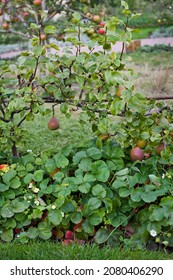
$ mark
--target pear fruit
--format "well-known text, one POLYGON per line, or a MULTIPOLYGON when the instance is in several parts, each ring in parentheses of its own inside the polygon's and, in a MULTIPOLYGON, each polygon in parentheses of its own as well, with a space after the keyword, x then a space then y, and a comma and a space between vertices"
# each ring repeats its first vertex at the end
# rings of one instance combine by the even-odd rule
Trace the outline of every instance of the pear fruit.
POLYGON ((162 155, 161 154, 161 150, 162 152, 164 150, 166 146, 164 142, 160 143, 156 148, 155 151, 158 156, 162 155))
POLYGON ((142 161, 144 158, 144 151, 140 148, 136 146, 137 147, 133 147, 130 151, 130 157, 133 162, 138 161, 136 160, 142 161))
POLYGON ((60 128, 59 122, 57 118, 56 117, 52 117, 48 122, 48 128, 51 130, 56 130, 60 128))

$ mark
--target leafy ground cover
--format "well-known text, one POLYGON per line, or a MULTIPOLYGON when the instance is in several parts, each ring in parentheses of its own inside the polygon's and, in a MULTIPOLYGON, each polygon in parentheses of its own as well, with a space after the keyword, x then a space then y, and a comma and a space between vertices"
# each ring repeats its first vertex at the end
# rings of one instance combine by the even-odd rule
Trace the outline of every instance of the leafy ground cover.
POLYGON ((108 246, 100 247, 96 244, 90 245, 84 245, 80 246, 76 244, 67 246, 63 246, 60 244, 46 241, 42 242, 38 241, 31 242, 28 244, 19 244, 15 243, 7 244, 0 244, 0 259, 3 260, 135 260, 169 260, 173 259, 173 255, 162 251, 135 250, 125 249, 119 248, 121 247, 111 248, 108 246))

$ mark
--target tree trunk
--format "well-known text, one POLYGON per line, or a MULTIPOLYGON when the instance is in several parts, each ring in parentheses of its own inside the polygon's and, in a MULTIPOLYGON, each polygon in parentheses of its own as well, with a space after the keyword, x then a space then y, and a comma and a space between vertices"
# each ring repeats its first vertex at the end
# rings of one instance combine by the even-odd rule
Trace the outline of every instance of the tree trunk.
POLYGON ((12 155, 15 157, 19 157, 19 154, 17 150, 16 144, 17 143, 13 142, 12 151, 12 155))

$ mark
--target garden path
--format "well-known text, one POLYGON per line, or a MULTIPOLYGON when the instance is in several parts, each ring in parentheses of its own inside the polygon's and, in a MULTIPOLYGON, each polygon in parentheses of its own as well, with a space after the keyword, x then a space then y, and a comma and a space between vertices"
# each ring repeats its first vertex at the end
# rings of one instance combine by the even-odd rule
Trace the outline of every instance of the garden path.
MULTIPOLYGON (((158 44, 162 44, 169 45, 173 46, 173 37, 162 37, 160 38, 153 38, 141 39, 141 46, 148 45, 152 46, 158 44)), ((9 59, 17 56, 20 55, 21 51, 22 50, 13 50, 15 51, 5 52, 1 54, 0 55, 0 59, 9 59)), ((113 44, 112 51, 118 52, 121 52, 122 48, 122 42, 117 42, 114 46, 113 44)), ((95 48, 95 51, 101 50, 102 48, 103 47, 99 47, 95 48)), ((81 50, 86 51, 87 51, 87 47, 86 49, 85 47, 81 50)), ((61 50, 60 53, 62 52, 61 50)))

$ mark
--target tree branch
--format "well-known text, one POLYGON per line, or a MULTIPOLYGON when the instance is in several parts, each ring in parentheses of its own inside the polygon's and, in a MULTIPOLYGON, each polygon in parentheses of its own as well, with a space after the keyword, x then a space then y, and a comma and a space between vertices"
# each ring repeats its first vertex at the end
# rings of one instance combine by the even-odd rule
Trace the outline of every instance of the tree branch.
POLYGON ((11 29, 7 30, 4 30, 0 29, 0 33, 5 33, 16 34, 23 37, 30 39, 33 37, 28 34, 25 34, 21 32, 11 29))

